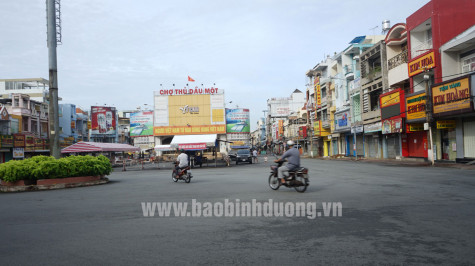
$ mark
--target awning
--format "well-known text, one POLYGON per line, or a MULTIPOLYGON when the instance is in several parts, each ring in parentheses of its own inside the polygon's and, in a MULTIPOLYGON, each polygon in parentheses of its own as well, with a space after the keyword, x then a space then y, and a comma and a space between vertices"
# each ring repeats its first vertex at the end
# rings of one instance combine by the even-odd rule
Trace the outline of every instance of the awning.
POLYGON ((154 149, 157 151, 173 151, 175 150, 173 147, 172 149, 170 145, 156 145, 154 149))
POLYGON ((74 144, 65 148, 61 150, 61 153, 71 153, 92 152, 131 152, 140 151, 140 147, 135 147, 127 144, 111 143, 89 142, 81 142, 74 144))
POLYGON ((210 147, 215 147, 216 140, 217 138, 217 134, 208 134, 206 135, 177 135, 172 139, 171 144, 170 143, 171 148, 175 148, 187 150, 202 150, 206 149, 210 147))

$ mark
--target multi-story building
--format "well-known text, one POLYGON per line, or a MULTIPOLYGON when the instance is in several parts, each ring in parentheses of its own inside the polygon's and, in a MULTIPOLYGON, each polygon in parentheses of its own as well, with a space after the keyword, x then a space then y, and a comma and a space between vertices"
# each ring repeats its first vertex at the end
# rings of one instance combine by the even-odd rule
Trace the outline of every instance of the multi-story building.
MULTIPOLYGON (((473 71, 475 67, 475 17, 472 12, 475 8, 475 2, 470 0, 449 1, 437 0, 432 0, 408 17, 406 21, 408 36, 408 49, 409 53, 408 72, 410 83, 410 92, 429 95, 430 103, 428 112, 433 117, 427 139, 429 140, 428 158, 433 158, 440 160, 462 161, 475 159, 475 116, 473 108, 473 71), (433 143, 431 147, 430 143, 431 138, 433 143)), ((425 115, 419 110, 415 114, 425 115)), ((406 98, 407 103, 413 99, 406 98)), ((408 150, 412 143, 408 142, 408 150)))
POLYGON ((48 129, 48 104, 41 102, 32 100, 29 95, 16 93, 12 93, 10 98, 0 100, 2 107, 2 128, 2 161, 7 161, 13 158, 21 158, 30 157, 36 154, 49 154, 48 129), (16 148, 17 153, 10 152, 10 148, 16 148), (13 135, 13 140, 7 136, 13 135), (13 144, 11 145, 11 139, 13 144))
POLYGON ((89 136, 88 131, 89 133, 88 127, 89 121, 89 117, 88 113, 80 108, 76 108, 76 127, 77 137, 76 141, 78 142, 83 141, 89 141, 89 136))
POLYGON ((284 148, 283 144, 287 139, 285 132, 288 128, 284 127, 284 123, 288 123, 289 116, 292 112, 296 113, 303 108, 306 102, 305 96, 306 95, 299 90, 297 88, 291 95, 290 97, 272 98, 267 100, 268 111, 267 122, 267 145, 272 149, 277 152, 282 152, 284 148))
POLYGON ((59 128, 60 130, 59 135, 59 139, 60 147, 63 148, 67 147, 77 142, 78 135, 77 130, 77 120, 76 105, 72 104, 59 104, 58 109, 59 107, 59 128))
POLYGON ((0 97, 4 99, 10 98, 10 95, 14 93, 26 94, 29 95, 31 100, 39 102, 46 102, 45 98, 48 98, 49 82, 48 80, 41 78, 26 78, 24 79, 0 79, 0 97))
MULTIPOLYGON (((386 46, 384 41, 380 41, 360 55, 361 72, 360 91, 361 103, 360 108, 363 127, 374 128, 381 122, 381 116, 380 95, 388 91, 387 66, 386 46)), ((391 134, 383 139, 380 131, 374 131, 365 133, 366 138, 365 142, 367 149, 366 151, 358 151, 359 154, 364 154, 368 157, 372 157, 381 158, 381 154, 385 158, 394 158, 400 155, 400 134, 391 134)), ((360 143, 357 143, 358 146, 363 146, 360 143)))

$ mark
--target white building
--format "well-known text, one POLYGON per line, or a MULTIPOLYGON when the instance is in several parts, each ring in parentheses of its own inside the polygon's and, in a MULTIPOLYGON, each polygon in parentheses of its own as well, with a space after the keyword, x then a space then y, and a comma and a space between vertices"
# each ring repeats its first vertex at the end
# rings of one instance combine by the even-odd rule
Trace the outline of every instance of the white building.
POLYGON ((11 93, 18 93, 25 94, 29 95, 31 100, 42 102, 46 102, 45 98, 48 98, 49 85, 49 81, 45 79, 41 78, 26 78, 24 79, 0 79, 0 97, 5 99, 6 98, 10 98, 11 93))

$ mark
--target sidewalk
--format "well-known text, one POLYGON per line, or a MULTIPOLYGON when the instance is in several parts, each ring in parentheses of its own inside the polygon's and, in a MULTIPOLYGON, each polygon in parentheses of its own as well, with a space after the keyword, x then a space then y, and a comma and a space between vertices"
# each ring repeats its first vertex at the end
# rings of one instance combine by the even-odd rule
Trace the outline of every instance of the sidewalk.
POLYGON ((450 162, 442 161, 436 161, 434 166, 431 165, 431 162, 421 158, 414 158, 392 159, 388 159, 366 158, 359 158, 356 160, 352 157, 334 158, 330 158, 316 157, 312 158, 309 156, 302 156, 302 158, 325 160, 349 161, 361 163, 373 163, 385 165, 398 166, 405 166, 426 167, 437 167, 452 168, 470 170, 475 170, 475 164, 469 165, 461 163, 450 162))

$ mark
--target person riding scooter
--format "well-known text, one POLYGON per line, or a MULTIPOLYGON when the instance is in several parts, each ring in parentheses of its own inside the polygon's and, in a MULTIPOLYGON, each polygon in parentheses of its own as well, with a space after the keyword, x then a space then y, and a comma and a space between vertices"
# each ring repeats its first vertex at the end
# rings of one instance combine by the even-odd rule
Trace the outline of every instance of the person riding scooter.
POLYGON ((294 148, 295 143, 291 140, 289 140, 286 144, 290 147, 289 148, 282 156, 282 157, 274 161, 277 163, 287 159, 287 164, 283 165, 278 168, 278 174, 281 179, 282 177, 282 183, 286 183, 286 180, 289 176, 288 172, 291 171, 298 169, 300 166, 300 153, 298 149, 294 148))
POLYGON ((178 176, 180 172, 179 171, 187 167, 188 167, 189 160, 188 159, 188 155, 186 154, 184 149, 181 149, 180 152, 181 152, 179 156, 177 157, 176 161, 178 164, 176 165, 175 172, 178 176))

